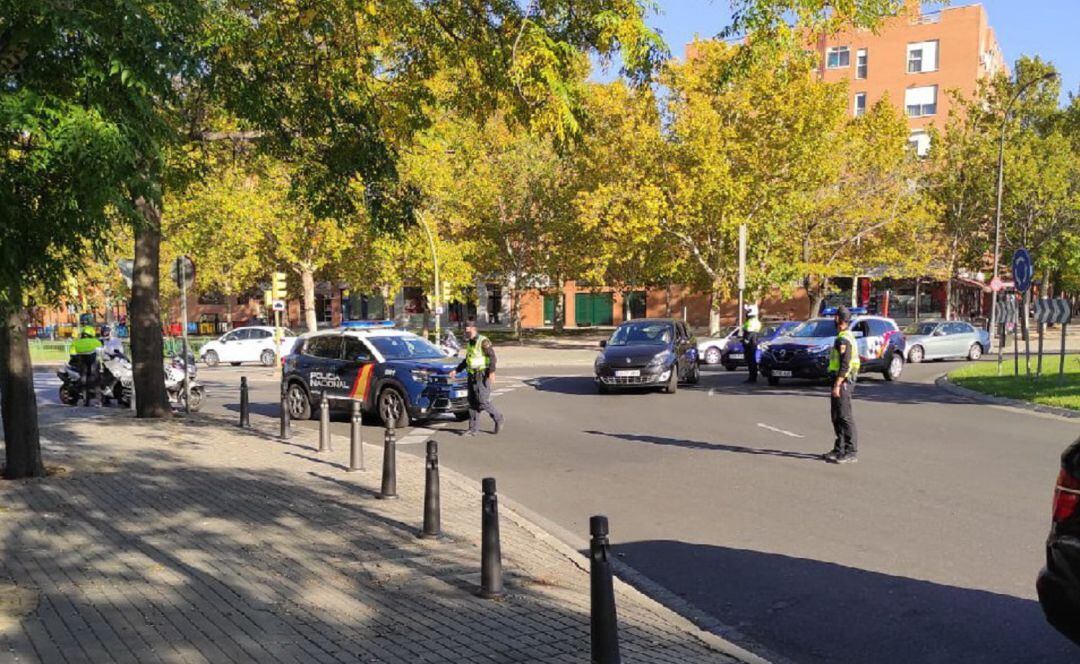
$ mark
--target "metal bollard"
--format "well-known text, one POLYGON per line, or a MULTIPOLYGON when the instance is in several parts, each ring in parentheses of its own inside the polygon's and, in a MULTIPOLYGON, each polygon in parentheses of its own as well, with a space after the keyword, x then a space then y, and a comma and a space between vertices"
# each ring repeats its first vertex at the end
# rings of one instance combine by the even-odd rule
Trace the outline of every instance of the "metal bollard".
POLYGON ((384 446, 382 472, 382 479, 381 490, 377 497, 380 499, 397 499, 396 484, 396 437, 394 429, 388 426, 385 431, 384 438, 384 446))
POLYGON ((350 431, 350 455, 349 472, 361 471, 365 470, 364 463, 362 436, 362 419, 359 401, 353 401, 350 431))
POLYGON ((618 640, 617 621, 609 546, 607 516, 598 516, 590 517, 590 575, 591 597, 591 644, 592 662, 596 664, 621 664, 618 640))
POLYGON ((320 401, 319 447, 317 451, 322 452, 332 451, 332 445, 330 429, 329 412, 329 401, 324 394, 320 401))
POLYGON ((242 376, 240 384, 240 421, 239 426, 243 428, 250 428, 249 405, 249 389, 246 375, 242 376))
POLYGON ((280 438, 284 440, 291 438, 291 421, 289 412, 287 391, 283 389, 281 397, 280 408, 280 438))
POLYGON ((440 489, 438 455, 438 443, 434 440, 428 440, 426 446, 426 475, 424 501, 424 516, 423 529, 420 535, 421 538, 438 538, 441 534, 440 495, 440 489))
POLYGON ((501 597, 503 593, 503 582, 496 488, 495 478, 483 478, 482 484, 483 495, 482 500, 482 521, 481 584, 480 597, 489 599, 501 597))

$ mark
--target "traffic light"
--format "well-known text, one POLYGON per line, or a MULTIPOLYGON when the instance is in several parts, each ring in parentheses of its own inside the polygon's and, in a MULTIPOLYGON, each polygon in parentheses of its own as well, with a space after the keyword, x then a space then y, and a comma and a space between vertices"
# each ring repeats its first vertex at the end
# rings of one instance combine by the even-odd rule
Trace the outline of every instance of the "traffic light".
POLYGON ((271 292, 273 300, 282 300, 286 298, 286 274, 283 272, 274 272, 272 275, 271 292))
POLYGON ((273 302, 274 298, 273 298, 271 290, 264 290, 264 304, 267 310, 272 309, 273 302))

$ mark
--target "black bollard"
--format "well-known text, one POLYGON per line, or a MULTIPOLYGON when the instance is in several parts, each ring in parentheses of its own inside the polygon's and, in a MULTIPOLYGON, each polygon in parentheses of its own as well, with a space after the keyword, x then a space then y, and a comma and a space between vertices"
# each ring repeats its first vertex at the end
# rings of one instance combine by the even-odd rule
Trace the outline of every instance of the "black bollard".
POLYGON ((350 455, 349 472, 361 471, 365 470, 362 443, 362 428, 361 430, 362 419, 359 401, 352 401, 352 410, 350 432, 350 455))
POLYGON ((320 401, 319 447, 317 451, 322 452, 332 451, 329 414, 329 401, 324 394, 320 401))
POLYGON ((388 426, 385 430, 381 490, 377 497, 380 499, 397 499, 396 484, 396 438, 394 429, 388 426))
POLYGON ((619 651, 617 622, 608 536, 608 521, 606 516, 591 516, 590 521, 590 574, 591 596, 591 643, 592 663, 597 664, 620 664, 621 660, 619 651))
POLYGON ((440 489, 438 455, 438 446, 436 440, 428 440, 426 447, 426 474, 424 504, 424 520, 421 538, 438 538, 441 534, 440 497, 440 489))
POLYGON ((482 539, 481 584, 480 597, 489 599, 501 597, 503 593, 503 583, 496 488, 495 478, 483 478, 482 483, 483 496, 482 501, 482 539))
POLYGON ((282 392, 280 406, 280 438, 284 440, 291 438, 291 423, 287 393, 284 389, 282 392))
POLYGON ((246 376, 242 376, 240 384, 240 421, 239 426, 243 428, 250 428, 249 405, 249 389, 246 376))

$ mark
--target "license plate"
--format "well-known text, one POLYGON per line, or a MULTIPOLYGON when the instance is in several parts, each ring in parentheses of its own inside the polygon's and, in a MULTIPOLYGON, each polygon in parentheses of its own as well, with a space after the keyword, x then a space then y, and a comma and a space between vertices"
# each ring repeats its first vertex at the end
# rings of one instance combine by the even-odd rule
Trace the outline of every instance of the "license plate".
POLYGON ((455 390, 453 393, 453 398, 457 399, 460 398, 465 398, 469 395, 467 390, 455 390))
POLYGON ((640 370, 634 370, 615 370, 615 377, 640 377, 640 370))
POLYGON ((771 372, 771 376, 778 377, 791 377, 793 372, 786 370, 774 370, 771 372))
POLYGON ((733 353, 729 355, 730 360, 731 359, 740 360, 744 359, 744 354, 740 353, 733 353))

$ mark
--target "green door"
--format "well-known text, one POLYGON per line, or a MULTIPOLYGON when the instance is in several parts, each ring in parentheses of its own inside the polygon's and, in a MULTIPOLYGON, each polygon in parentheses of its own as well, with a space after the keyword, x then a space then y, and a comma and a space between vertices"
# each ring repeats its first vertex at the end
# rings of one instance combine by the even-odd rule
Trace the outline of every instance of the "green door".
POLYGON ((556 296, 553 294, 545 294, 543 301, 543 326, 553 326, 554 321, 556 296))
POLYGON ((612 293, 575 293, 575 322, 578 327, 609 326, 613 324, 613 298, 612 293))

